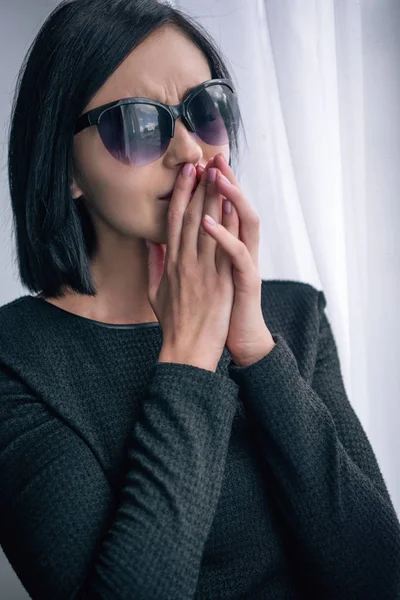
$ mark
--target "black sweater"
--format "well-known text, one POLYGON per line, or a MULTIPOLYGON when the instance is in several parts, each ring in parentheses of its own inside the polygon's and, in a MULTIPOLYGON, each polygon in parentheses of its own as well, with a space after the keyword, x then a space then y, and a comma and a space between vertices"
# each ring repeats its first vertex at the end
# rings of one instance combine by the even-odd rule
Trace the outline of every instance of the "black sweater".
POLYGON ((400 598, 400 525, 368 438, 346 396, 335 342, 325 311, 325 293, 298 281, 262 281, 263 317, 277 344, 267 356, 247 367, 235 366, 226 347, 215 373, 190 365, 157 362, 163 338, 160 324, 108 325, 72 314, 33 296, 23 296, 0 307, 0 543, 19 580, 34 599, 171 600, 296 600, 395 600, 400 598))

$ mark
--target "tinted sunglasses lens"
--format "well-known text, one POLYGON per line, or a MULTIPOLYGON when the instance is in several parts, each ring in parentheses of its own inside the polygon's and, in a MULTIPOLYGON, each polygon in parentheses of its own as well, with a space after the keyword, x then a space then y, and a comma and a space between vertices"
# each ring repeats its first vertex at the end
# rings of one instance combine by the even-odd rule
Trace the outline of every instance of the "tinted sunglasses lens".
POLYGON ((211 145, 220 146, 230 143, 239 126, 239 112, 237 98, 227 85, 215 84, 207 87, 198 92, 189 103, 188 110, 197 135, 206 143, 211 145))
POLYGON ((164 154, 170 141, 169 133, 170 129, 170 115, 160 107, 142 103, 132 104, 134 103, 117 106, 107 110, 101 115, 98 127, 100 136, 105 146, 115 159, 127 165, 136 166, 148 164, 157 160, 164 154))

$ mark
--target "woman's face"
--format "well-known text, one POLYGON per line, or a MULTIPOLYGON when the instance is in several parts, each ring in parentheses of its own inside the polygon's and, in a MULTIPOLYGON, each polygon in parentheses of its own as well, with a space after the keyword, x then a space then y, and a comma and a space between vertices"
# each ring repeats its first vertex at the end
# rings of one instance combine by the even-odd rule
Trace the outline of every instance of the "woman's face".
MULTIPOLYGON (((92 218, 100 245, 102 230, 119 238, 145 238, 164 245, 167 241, 167 213, 170 202, 158 199, 172 189, 183 164, 187 162, 204 165, 213 156, 222 151, 229 162, 229 145, 219 146, 209 146, 188 130, 179 118, 175 124, 175 133, 165 154, 155 162, 141 166, 129 166, 119 162, 107 151, 100 138, 97 127, 88 127, 75 135, 73 153, 74 175, 72 193, 74 198, 81 196, 92 218)), ((181 102, 188 89, 212 78, 208 63, 201 50, 178 30, 169 25, 156 31, 131 52, 91 100, 82 113, 109 102, 127 97, 147 97, 175 106, 181 102)))

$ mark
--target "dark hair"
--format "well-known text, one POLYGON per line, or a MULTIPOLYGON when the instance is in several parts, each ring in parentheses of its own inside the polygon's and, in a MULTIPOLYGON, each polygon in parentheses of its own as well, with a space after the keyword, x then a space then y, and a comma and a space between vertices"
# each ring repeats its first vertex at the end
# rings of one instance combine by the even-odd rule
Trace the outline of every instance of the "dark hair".
MULTIPOLYGON (((95 230, 83 202, 73 200, 71 193, 73 137, 75 122, 92 97, 133 49, 155 30, 167 24, 174 25, 191 39, 203 52, 208 61, 213 78, 232 78, 218 48, 204 28, 183 12, 157 0, 63 0, 47 18, 27 52, 19 72, 12 107, 8 155, 8 175, 15 233, 19 274, 21 281, 30 291, 51 297, 62 296, 62 286, 66 286, 78 293, 95 296, 96 292, 89 261, 96 249, 95 230)), ((231 142, 232 166, 238 155, 238 136, 231 142)))

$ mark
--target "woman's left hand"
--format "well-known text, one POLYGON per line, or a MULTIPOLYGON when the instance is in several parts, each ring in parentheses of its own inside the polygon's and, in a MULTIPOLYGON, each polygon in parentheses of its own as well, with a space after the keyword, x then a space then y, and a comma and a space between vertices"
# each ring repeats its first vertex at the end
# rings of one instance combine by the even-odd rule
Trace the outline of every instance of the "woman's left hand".
POLYGON ((216 181, 216 188, 222 195, 232 203, 232 211, 230 215, 223 214, 221 225, 217 223, 214 227, 203 220, 202 225, 205 229, 229 255, 233 264, 232 275, 235 288, 235 293, 226 345, 235 364, 239 366, 247 366, 256 362, 268 354, 274 347, 275 343, 269 330, 265 323, 261 308, 261 278, 258 272, 259 218, 244 195, 231 168, 225 160, 223 154, 219 153, 214 158, 212 163, 206 166, 217 168, 228 180, 228 184, 218 173, 216 181), (229 232, 222 224, 229 222, 229 232))

